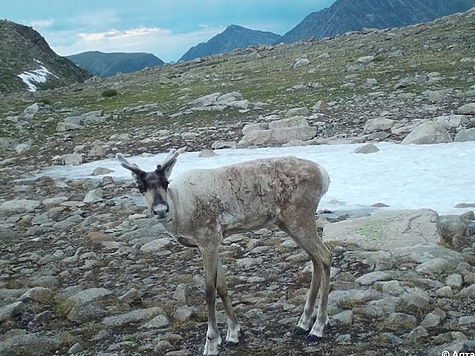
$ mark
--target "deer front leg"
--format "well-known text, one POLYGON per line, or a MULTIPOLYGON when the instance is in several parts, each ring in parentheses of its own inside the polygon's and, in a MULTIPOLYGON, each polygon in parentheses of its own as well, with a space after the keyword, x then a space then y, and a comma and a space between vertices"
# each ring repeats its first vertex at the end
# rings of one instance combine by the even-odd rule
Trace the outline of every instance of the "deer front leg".
POLYGON ((205 298, 208 308, 208 328, 206 336, 206 343, 205 343, 203 355, 218 355, 218 348, 221 344, 221 337, 217 326, 216 317, 215 301, 216 299, 216 286, 218 267, 218 261, 219 257, 218 252, 218 246, 212 246, 211 249, 209 245, 205 248, 200 249, 203 258, 205 279, 205 298))
POLYGON ((240 338, 244 337, 244 334, 235 315, 230 298, 228 292, 225 275, 223 269, 220 259, 218 259, 217 287, 218 293, 221 298, 226 313, 227 319, 228 328, 225 345, 230 347, 231 346, 235 346, 239 344, 240 338))

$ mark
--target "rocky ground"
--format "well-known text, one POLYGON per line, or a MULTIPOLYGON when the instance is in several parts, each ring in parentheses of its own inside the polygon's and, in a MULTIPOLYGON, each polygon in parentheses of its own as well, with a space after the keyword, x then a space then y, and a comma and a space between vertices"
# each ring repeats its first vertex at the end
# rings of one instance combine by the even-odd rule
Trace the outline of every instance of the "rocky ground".
MULTIPOLYGON (((110 179, 73 181, 42 178, 28 182, 9 182, 2 191, 0 244, 0 355, 37 355, 60 354, 97 355, 200 355, 206 330, 206 308, 204 303, 202 265, 197 251, 179 246, 167 233, 128 198, 122 198, 127 193, 138 194, 132 182, 115 182, 110 179)), ((311 275, 308 258, 284 232, 268 229, 233 236, 226 240, 221 252, 235 309, 246 333, 245 344, 234 349, 222 351, 222 355, 283 355, 316 354, 340 355, 378 353, 420 355, 439 355, 442 350, 474 351, 475 257, 474 214, 469 212, 462 216, 440 216, 429 210, 377 214, 361 219, 327 218, 321 213, 317 220, 334 255, 329 310, 331 326, 319 345, 307 344, 302 337, 294 337, 291 332, 302 310, 311 275), (388 235, 386 240, 374 240, 388 235)), ((225 333, 225 315, 218 301, 219 327, 225 333)))
MULTIPOLYGON (((0 97, 0 219, 0 355, 196 355, 202 352, 206 330, 206 313, 201 262, 197 251, 179 246, 127 196, 139 194, 132 181, 116 182, 107 177, 74 181, 45 178, 17 181, 51 164, 74 164, 113 156, 119 151, 132 154, 155 153, 182 146, 191 151, 214 148, 391 141, 414 144, 475 140, 475 58, 473 54, 475 10, 414 27, 390 30, 369 30, 320 41, 307 41, 292 45, 251 47, 228 54, 102 80, 94 79, 85 84, 54 90, 0 97), (104 89, 117 89, 115 97, 101 96, 104 89)), ((333 252, 332 289, 329 302, 330 326, 319 345, 306 344, 304 338, 291 335, 303 307, 311 272, 306 255, 282 232, 271 228, 230 237, 221 249, 233 303, 246 335, 244 345, 221 352, 225 355, 373 354, 440 355, 443 350, 475 352, 475 266, 474 213, 457 216, 438 216, 434 211, 400 211, 391 216, 377 214, 359 219, 320 213, 316 218, 325 240, 333 252)), ((225 316, 218 301, 219 327, 225 333, 225 316)), ((363 154, 375 149, 366 145, 363 154)))

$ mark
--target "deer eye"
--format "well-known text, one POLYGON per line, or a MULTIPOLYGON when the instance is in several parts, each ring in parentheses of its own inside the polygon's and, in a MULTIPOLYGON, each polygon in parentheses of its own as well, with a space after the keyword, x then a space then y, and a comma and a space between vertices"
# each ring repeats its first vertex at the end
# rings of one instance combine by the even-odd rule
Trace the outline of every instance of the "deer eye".
POLYGON ((145 186, 143 182, 138 182, 137 185, 140 192, 140 193, 144 193, 145 191, 145 186))

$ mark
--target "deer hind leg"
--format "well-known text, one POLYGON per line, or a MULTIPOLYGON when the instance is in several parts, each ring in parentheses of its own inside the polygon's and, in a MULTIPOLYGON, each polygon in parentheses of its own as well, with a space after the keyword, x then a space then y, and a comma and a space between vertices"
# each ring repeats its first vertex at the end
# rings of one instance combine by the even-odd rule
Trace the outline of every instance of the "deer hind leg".
POLYGON ((313 270, 311 283, 305 305, 304 310, 294 331, 295 334, 300 335, 305 334, 310 331, 307 339, 311 342, 318 341, 323 335, 324 327, 328 321, 327 310, 331 262, 331 253, 323 243, 317 232, 315 220, 313 212, 301 214, 294 213, 286 219, 283 213, 284 218, 279 225, 280 228, 291 236, 294 240, 309 256, 313 265, 313 270), (320 289, 320 301, 317 318, 315 322, 315 308, 319 287, 320 289))
POLYGON ((225 346, 235 346, 239 344, 240 340, 244 335, 242 331, 238 321, 235 315, 229 295, 225 276, 222 265, 220 260, 218 260, 217 287, 218 294, 221 299, 226 313, 227 319, 228 328, 225 346))
POLYGON ((205 298, 208 308, 208 327, 203 355, 218 355, 218 349, 221 344, 221 337, 217 326, 216 317, 216 310, 215 306, 216 296, 216 284, 217 280, 219 256, 218 253, 218 246, 208 246, 200 249, 203 259, 205 279, 205 298))

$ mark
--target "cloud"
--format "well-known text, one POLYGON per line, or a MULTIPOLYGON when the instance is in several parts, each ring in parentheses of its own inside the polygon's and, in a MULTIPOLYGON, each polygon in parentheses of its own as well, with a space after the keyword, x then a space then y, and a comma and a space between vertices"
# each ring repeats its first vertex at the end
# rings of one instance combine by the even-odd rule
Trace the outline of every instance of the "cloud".
POLYGON ((206 41, 224 29, 223 27, 204 26, 195 31, 183 33, 175 33, 169 29, 164 29, 157 27, 141 27, 122 30, 113 29, 108 31, 87 33, 83 32, 75 34, 75 38, 70 43, 59 45, 52 44, 53 49, 60 55, 69 55, 87 51, 96 50, 106 52, 149 52, 153 53, 165 61, 178 60, 190 47, 195 45, 200 42, 206 41))

